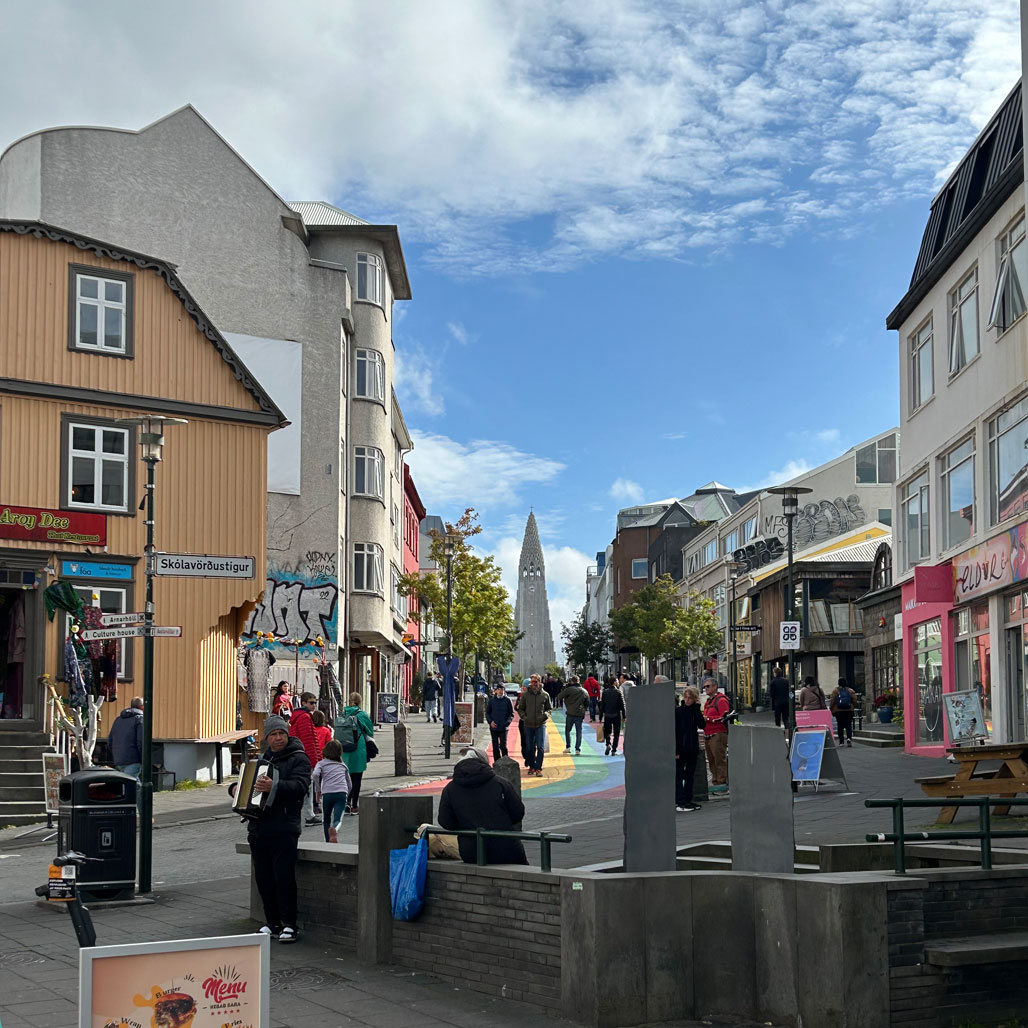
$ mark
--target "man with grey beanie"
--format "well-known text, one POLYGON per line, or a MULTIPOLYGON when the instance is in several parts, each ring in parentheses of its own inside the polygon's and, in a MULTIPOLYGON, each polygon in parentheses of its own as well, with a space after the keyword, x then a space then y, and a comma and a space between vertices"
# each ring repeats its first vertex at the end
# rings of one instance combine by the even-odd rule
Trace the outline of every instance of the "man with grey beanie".
POLYGON ((259 931, 286 943, 297 942, 297 894, 295 870, 303 804, 310 785, 311 767, 302 743, 288 734, 288 723, 281 716, 272 716, 266 719, 262 738, 266 748, 261 758, 268 762, 267 773, 258 778, 255 787, 258 792, 270 794, 260 816, 248 822, 248 840, 253 858, 255 880, 264 908, 267 923, 259 931))

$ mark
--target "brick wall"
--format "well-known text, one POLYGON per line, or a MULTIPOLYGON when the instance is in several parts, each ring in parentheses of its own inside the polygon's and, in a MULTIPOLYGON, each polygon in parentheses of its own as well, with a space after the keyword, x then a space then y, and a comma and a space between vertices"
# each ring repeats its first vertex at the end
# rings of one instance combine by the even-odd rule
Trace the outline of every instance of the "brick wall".
POLYGON ((425 906, 419 918, 412 922, 393 922, 393 961, 402 966, 431 973, 483 994, 515 999, 553 1009, 561 1008, 561 931, 559 878, 527 869, 515 872, 494 868, 430 861, 425 906))
POLYGON ((351 863, 326 862, 301 858, 297 868, 298 906, 299 921, 305 931, 322 936, 326 940, 350 950, 356 950, 357 898, 357 871, 356 852, 351 863))

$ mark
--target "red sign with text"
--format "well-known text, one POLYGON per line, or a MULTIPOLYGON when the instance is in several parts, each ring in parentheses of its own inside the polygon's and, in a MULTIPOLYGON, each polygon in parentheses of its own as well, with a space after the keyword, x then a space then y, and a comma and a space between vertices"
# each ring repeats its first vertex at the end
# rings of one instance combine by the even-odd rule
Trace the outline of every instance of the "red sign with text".
POLYGON ((106 545, 106 516, 98 514, 66 511, 44 508, 32 508, 7 505, 0 505, 0 538, 28 541, 36 541, 85 545, 106 545))

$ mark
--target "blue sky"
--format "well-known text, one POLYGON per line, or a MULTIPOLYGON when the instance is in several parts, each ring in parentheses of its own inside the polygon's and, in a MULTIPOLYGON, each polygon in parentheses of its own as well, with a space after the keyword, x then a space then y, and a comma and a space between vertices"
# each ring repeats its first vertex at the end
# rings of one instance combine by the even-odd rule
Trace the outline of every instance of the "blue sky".
POLYGON ((189 101, 288 199, 327 199, 370 220, 399 224, 415 298, 397 309, 398 392, 417 444, 410 463, 429 510, 453 518, 468 504, 482 513, 483 543, 512 571, 529 507, 535 508, 546 552, 555 633, 584 601, 584 569, 610 540, 618 507, 688 492, 713 478, 741 489, 770 483, 826 460, 898 420, 897 349, 883 322, 909 280, 931 196, 1019 76, 1018 0, 582 0, 352 2, 179 2, 172 13, 151 6, 45 0, 33 5, 3 2, 6 29, 22 42, 5 60, 0 135, 6 141, 49 124, 101 124, 137 128, 189 101), (82 75, 83 54, 103 54, 104 74, 82 75))

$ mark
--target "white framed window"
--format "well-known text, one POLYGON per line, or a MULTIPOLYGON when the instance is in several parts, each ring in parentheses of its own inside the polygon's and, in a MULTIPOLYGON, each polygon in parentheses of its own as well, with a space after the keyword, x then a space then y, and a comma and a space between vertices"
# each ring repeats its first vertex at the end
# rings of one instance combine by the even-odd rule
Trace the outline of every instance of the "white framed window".
POLYGON ((859 484, 882 484, 895 482, 896 473, 896 435, 894 433, 857 450, 855 458, 855 481, 859 484))
POLYGON ((709 594, 716 607, 716 613, 720 627, 724 627, 726 623, 726 607, 727 587, 723 582, 714 586, 709 594))
POLYGON ((718 541, 715 537, 705 545, 703 551, 702 566, 705 566, 715 561, 718 555, 718 541))
POLYGON ((738 530, 734 530, 727 534, 722 541, 722 551, 723 555, 732 555, 739 547, 739 535, 738 530))
POLYGON ((384 457, 382 451, 374 447, 356 446, 354 450, 354 495, 368 496, 384 500, 384 457))
POLYGON ((958 285, 949 295, 950 312, 949 369, 950 375, 955 375, 979 353, 978 301, 978 270, 976 266, 958 285))
POLYGON ((391 603, 393 611, 397 614, 400 619, 404 621, 408 620, 408 598, 401 593, 400 588, 400 580, 401 576, 399 571, 395 565, 391 565, 391 588, 392 598, 391 603))
POLYGON ((392 507, 393 539, 395 548, 400 549, 402 544, 401 537, 401 522, 400 522, 398 505, 393 502, 392 507))
POLYGON ((356 356, 355 397, 370 399, 384 403, 385 389, 384 357, 380 352, 376 350, 357 348, 356 356))
POLYGON ((1028 396, 1024 396, 989 423, 990 498, 990 511, 992 524, 997 524, 1016 514, 1028 509, 1028 396))
POLYGON ((757 530, 758 518, 756 514, 742 525, 742 539, 744 545, 756 537, 757 530))
POLYGON ((640 559, 633 559, 631 569, 633 579, 647 579, 648 562, 646 558, 640 559))
MULTIPOLYGON (((114 587, 72 582, 73 588, 81 597, 85 606, 94 606, 93 593, 97 594, 99 600, 96 604, 104 614, 126 613, 130 610, 127 604, 128 590, 124 587, 114 587)), ((124 679, 128 676, 126 658, 126 640, 122 639, 117 643, 117 679, 124 679)), ((70 614, 65 614, 65 640, 69 633, 74 619, 70 614)))
POLYGON ((353 574, 353 589, 358 591, 382 594, 383 590, 383 549, 375 543, 354 543, 353 574))
POLYGON ((891 526, 892 524, 892 508, 878 508, 877 515, 877 519, 881 524, 891 526))
POLYGON ((932 319, 930 318, 909 338, 910 348, 911 409, 913 411, 924 404, 933 394, 933 330, 932 319))
POLYGON ((1028 246, 1025 241, 1025 218, 1022 212, 1017 221, 998 240, 999 260, 996 286, 988 326, 997 328, 1000 333, 1004 332, 1026 312, 1026 302, 1025 293, 1028 288, 1028 246))
POLYGON ((75 350, 84 350, 119 356, 131 356, 131 317, 132 275, 102 274, 74 265, 70 270, 72 293, 72 332, 69 346, 75 350))
POLYGON ((67 507, 76 509, 127 512, 130 475, 130 434, 128 429, 92 423, 84 423, 68 420, 65 424, 66 461, 67 475, 65 489, 67 507))
POLYGON ((973 535, 975 510, 975 449, 973 435, 940 457, 940 485, 942 540, 944 550, 965 541, 973 535))
POLYGON ((378 255, 367 253, 357 253, 357 299, 372 302, 383 306, 383 266, 382 259, 378 255))
POLYGON ((701 553, 697 551, 689 556, 688 561, 688 572, 691 574, 697 572, 700 568, 701 553))
POLYGON ((911 566, 928 558, 931 551, 930 530, 929 475, 927 468, 910 482, 903 486, 901 493, 901 508, 905 533, 907 566, 911 566))

